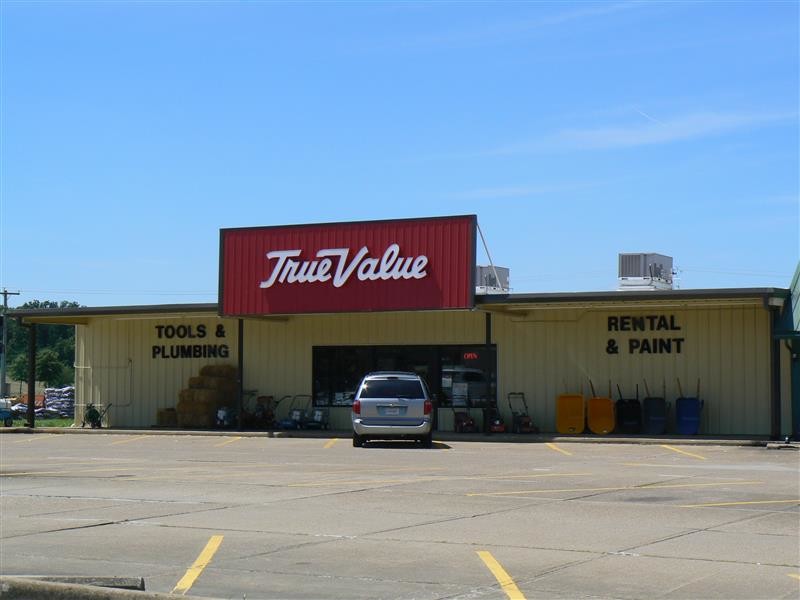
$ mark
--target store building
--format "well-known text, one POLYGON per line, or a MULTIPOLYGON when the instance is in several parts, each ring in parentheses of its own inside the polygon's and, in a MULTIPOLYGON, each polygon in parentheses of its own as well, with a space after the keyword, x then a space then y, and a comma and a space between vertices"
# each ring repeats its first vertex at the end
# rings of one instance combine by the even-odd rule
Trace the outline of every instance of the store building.
MULTIPOLYGON (((494 402, 508 420, 508 393, 524 392, 532 418, 544 433, 555 431, 557 395, 567 392, 589 394, 621 391, 626 396, 664 395, 669 400, 697 392, 704 401, 700 434, 778 437, 794 433, 791 374, 798 357, 777 333, 792 309, 791 290, 773 288, 596 292, 557 294, 475 294, 476 220, 475 216, 221 230, 220 242, 220 303, 9 311, 24 323, 63 323, 76 325, 76 410, 88 403, 113 406, 107 417, 113 427, 154 427, 158 410, 176 406, 180 392, 205 364, 226 364, 240 367, 241 403, 256 395, 309 397, 315 406, 328 408, 332 429, 350 429, 350 405, 359 377, 372 370, 413 370, 425 376, 439 402, 438 429, 452 429, 452 405, 494 402)), ((288 410, 289 400, 278 406, 279 417, 288 410)))

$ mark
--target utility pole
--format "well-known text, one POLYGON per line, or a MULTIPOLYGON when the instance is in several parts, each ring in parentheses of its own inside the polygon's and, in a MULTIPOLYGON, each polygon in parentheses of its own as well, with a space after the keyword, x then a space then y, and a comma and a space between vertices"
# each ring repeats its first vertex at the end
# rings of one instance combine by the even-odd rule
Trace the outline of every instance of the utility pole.
POLYGON ((0 397, 4 397, 8 396, 8 391, 6 381, 6 371, 7 363, 6 359, 7 337, 7 324, 5 316, 8 309, 8 296, 20 295, 20 292, 10 292, 4 288, 2 292, 3 298, 2 332, 2 345, 0 348, 0 397))

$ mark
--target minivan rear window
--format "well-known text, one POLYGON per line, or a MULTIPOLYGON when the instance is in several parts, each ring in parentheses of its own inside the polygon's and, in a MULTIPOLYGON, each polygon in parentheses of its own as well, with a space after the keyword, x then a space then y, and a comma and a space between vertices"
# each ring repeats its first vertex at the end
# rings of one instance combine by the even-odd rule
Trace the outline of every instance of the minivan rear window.
POLYGON ((392 379, 389 380, 372 380, 365 382, 362 388, 360 398, 425 398, 424 394, 420 381, 392 379))

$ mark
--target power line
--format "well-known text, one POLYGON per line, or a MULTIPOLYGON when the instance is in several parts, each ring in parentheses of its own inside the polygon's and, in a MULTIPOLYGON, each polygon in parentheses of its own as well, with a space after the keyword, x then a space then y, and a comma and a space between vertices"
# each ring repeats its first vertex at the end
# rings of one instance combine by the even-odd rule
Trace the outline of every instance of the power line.
POLYGON ((762 271, 730 270, 722 270, 687 267, 677 267, 677 270, 683 272, 694 272, 731 275, 744 275, 770 277, 790 277, 789 273, 782 272, 762 271))
POLYGON ((160 295, 206 295, 217 294, 218 290, 208 291, 181 291, 159 290, 93 290, 71 289, 63 289, 59 290, 53 289, 28 289, 24 290, 26 294, 33 293, 70 294, 96 294, 100 295, 119 294, 137 294, 160 295))

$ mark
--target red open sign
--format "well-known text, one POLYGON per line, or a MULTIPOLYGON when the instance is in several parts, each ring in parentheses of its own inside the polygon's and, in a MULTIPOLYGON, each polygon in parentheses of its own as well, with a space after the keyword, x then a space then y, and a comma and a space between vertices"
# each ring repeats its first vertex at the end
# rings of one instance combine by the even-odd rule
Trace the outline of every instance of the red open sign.
POLYGON ((479 359, 479 354, 476 352, 465 352, 463 355, 463 359, 466 360, 475 360, 479 359))

